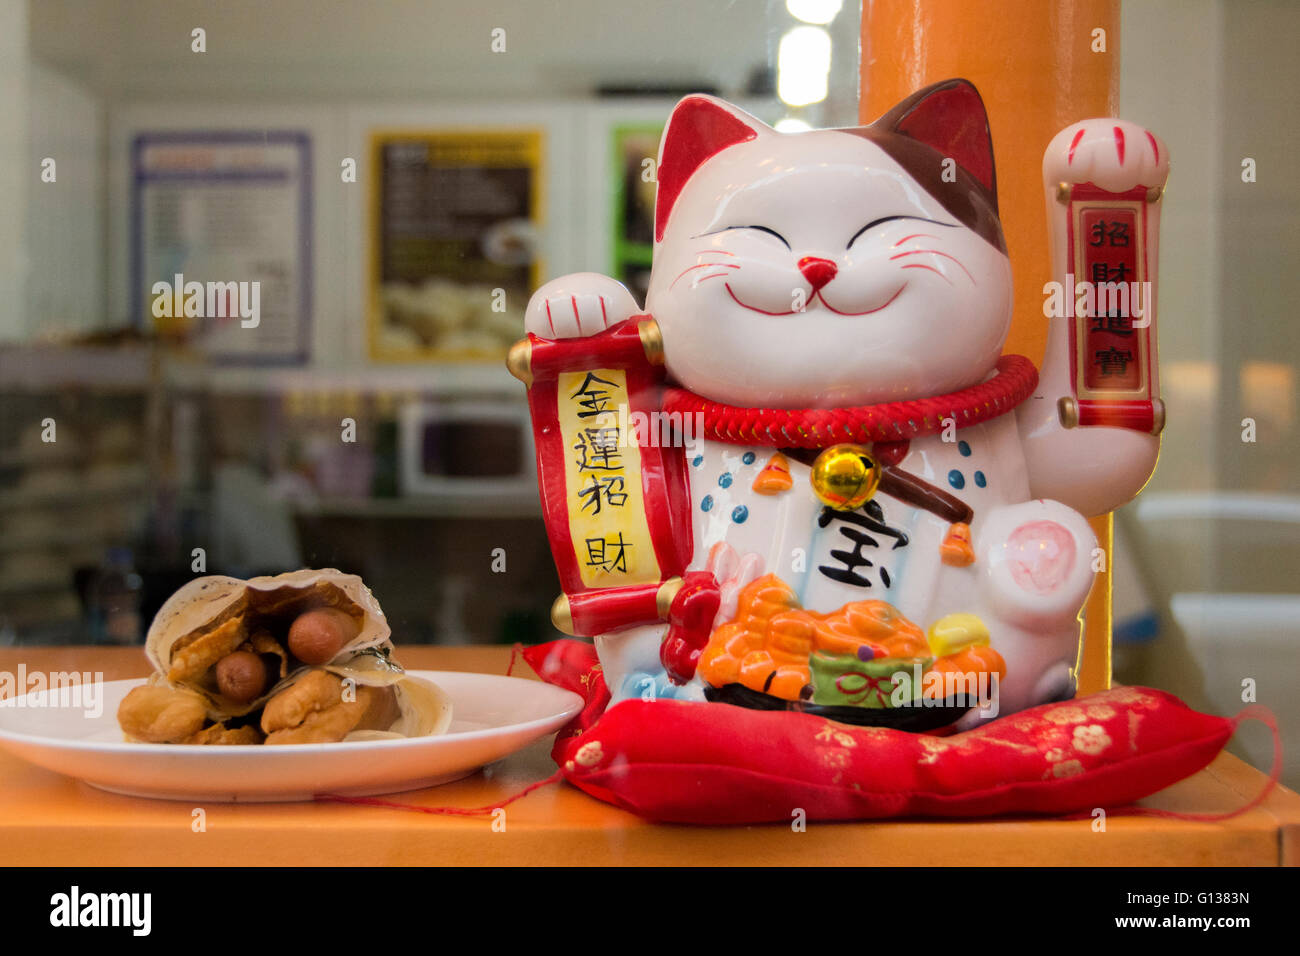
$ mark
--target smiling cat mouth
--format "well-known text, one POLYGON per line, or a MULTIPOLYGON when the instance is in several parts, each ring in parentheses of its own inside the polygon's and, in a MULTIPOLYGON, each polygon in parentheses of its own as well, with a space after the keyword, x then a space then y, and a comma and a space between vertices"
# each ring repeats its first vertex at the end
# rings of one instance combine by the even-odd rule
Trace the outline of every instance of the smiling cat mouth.
MULTIPOLYGON (((908 283, 904 282, 894 294, 885 302, 881 305, 861 312, 846 312, 835 308, 823 297, 820 290, 814 293, 808 304, 810 306, 819 301, 829 311, 837 315, 848 317, 855 317, 867 315, 882 310, 894 302, 906 287, 908 283)), ((793 315, 808 309, 798 310, 793 309, 781 312, 775 312, 761 309, 750 305, 741 300, 735 293, 728 282, 723 284, 731 297, 737 304, 746 309, 760 314, 777 317, 793 315)))

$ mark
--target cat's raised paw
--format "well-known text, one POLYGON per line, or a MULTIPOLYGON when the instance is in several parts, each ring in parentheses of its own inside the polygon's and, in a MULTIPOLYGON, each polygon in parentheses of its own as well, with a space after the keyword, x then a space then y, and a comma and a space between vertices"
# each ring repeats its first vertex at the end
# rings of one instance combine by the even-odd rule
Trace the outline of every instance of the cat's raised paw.
POLYGON ((639 312, 637 303, 626 287, 612 278, 595 273, 574 273, 544 283, 531 297, 525 312, 525 331, 547 339, 574 338, 596 335, 639 312))
POLYGON ((1142 126, 1114 118, 1084 120, 1065 128, 1055 136, 1045 152, 1043 170, 1045 183, 1051 186, 1058 183, 1091 183, 1110 192, 1124 192, 1139 186, 1150 188, 1163 186, 1168 176, 1168 150, 1160 139, 1142 126))

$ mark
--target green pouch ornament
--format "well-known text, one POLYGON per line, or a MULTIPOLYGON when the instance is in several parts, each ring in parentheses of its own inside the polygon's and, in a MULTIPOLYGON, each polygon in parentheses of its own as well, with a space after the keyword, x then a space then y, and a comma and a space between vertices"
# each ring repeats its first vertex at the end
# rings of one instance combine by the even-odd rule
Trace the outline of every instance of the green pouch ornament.
POLYGON ((814 650, 809 659, 813 690, 812 703, 820 705, 864 707, 875 709, 889 709, 900 706, 911 706, 921 697, 922 681, 918 678, 932 662, 932 658, 914 659, 897 658, 863 659, 856 655, 838 655, 814 650))

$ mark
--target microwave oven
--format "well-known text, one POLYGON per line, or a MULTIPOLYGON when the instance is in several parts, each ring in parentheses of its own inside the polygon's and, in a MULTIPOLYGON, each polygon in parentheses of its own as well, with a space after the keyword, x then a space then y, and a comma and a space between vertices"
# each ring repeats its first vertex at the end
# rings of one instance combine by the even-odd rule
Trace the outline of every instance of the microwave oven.
POLYGON ((535 458, 530 415, 526 401, 484 400, 436 401, 423 400, 406 403, 399 413, 400 432, 399 445, 401 493, 410 496, 443 495, 461 497, 467 494, 502 497, 537 498, 535 458))

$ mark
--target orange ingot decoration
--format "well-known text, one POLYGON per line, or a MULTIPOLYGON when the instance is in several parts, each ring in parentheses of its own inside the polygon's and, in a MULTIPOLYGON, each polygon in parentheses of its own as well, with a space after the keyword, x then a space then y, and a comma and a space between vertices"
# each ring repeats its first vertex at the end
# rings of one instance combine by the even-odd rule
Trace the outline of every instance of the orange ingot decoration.
MULTIPOLYGON (((886 601, 870 600, 852 602, 831 613, 821 614, 802 608, 792 588, 774 574, 766 574, 747 585, 738 596, 736 617, 715 629, 699 661, 698 672, 707 683, 717 688, 734 682, 785 700, 798 700, 811 679, 809 657, 815 650, 840 655, 855 654, 860 647, 869 647, 875 657, 885 659, 920 659, 932 656, 924 632, 886 601)), ((990 646, 962 648, 958 653, 939 657, 933 662, 936 669, 1005 675, 1005 662, 990 646)))

